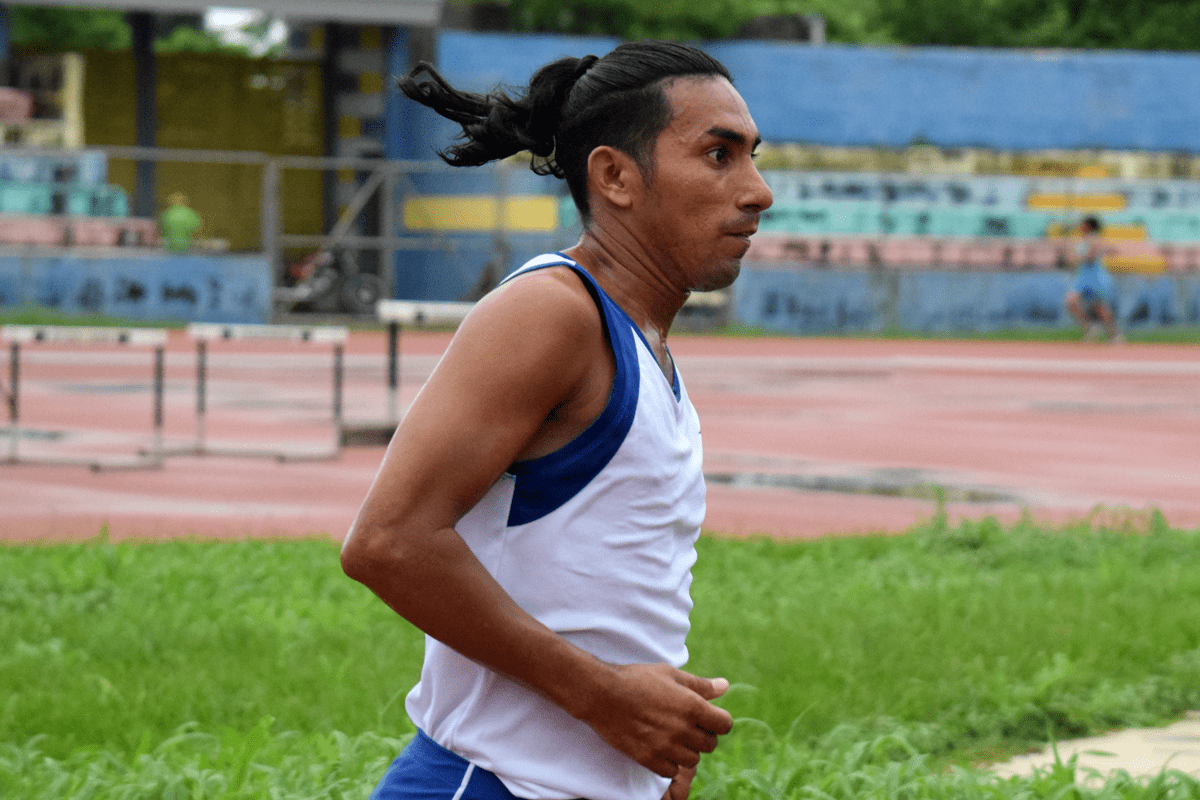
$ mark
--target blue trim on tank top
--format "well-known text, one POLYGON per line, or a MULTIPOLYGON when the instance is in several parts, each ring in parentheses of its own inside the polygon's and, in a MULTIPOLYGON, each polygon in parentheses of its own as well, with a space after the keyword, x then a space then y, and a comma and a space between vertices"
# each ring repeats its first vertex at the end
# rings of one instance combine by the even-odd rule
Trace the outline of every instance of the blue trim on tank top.
POLYGON ((557 254, 563 261, 551 261, 514 272, 507 280, 538 269, 559 266, 571 268, 582 278, 601 312, 606 335, 614 352, 616 367, 613 385, 606 408, 584 432, 555 452, 533 459, 513 463, 508 470, 516 479, 507 522, 509 526, 527 524, 543 517, 559 508, 578 493, 610 462, 631 429, 639 395, 640 379, 636 340, 632 332, 640 333, 630 319, 602 289, 585 269, 565 255, 557 254))
MULTIPOLYGON (((613 306, 620 315, 624 318, 651 355, 653 358, 653 350, 650 345, 643 332, 621 307, 613 303, 613 306)), ((681 401, 681 385, 679 380, 678 371, 674 363, 673 357, 670 353, 669 348, 666 349, 672 365, 672 371, 671 388, 676 401, 681 401)))

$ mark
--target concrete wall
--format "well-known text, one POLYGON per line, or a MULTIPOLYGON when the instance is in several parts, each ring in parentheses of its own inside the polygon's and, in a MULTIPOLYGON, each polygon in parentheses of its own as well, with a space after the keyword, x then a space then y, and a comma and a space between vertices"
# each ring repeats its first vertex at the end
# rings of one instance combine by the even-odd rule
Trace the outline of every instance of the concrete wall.
MULTIPOLYGON (((995 272, 879 271, 798 270, 786 264, 748 263, 734 286, 734 318, 741 323, 787 333, 867 333, 895 330, 925 333, 980 332, 1017 329, 1048 329, 1069 327, 1074 324, 1062 304, 1072 278, 1069 272, 1011 273, 995 272)), ((1116 275, 1118 294, 1115 310, 1124 328, 1142 330, 1178 324, 1200 325, 1200 275, 1166 275, 1153 277, 1116 275)))
POLYGON ((232 323, 265 323, 270 321, 271 277, 267 260, 260 256, 240 256, 141 254, 131 250, 90 253, 79 251, 42 252, 15 249, 0 252, 0 308, 16 309, 29 302, 70 314, 100 314, 140 320, 225 322, 232 323))

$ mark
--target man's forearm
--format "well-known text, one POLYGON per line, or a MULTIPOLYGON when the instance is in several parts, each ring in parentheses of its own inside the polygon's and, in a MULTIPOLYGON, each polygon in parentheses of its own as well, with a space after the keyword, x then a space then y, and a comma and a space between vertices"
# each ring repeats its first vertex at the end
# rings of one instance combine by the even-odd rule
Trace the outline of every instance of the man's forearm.
POLYGON ((343 549, 342 563, 346 573, 368 587, 401 616, 428 635, 485 666, 539 692, 577 717, 582 697, 594 691, 610 667, 562 638, 524 611, 492 577, 453 529, 442 529, 415 538, 420 548, 405 545, 393 537, 372 537, 363 531, 352 532, 343 549))

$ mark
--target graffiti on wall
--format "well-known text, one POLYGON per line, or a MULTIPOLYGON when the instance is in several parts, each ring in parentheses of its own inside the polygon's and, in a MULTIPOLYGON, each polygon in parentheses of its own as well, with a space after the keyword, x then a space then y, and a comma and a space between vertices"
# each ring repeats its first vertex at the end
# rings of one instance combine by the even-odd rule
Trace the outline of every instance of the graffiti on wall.
MULTIPOLYGON (((926 333, 983 332, 1017 329, 1058 328, 1074 326, 1062 303, 1071 277, 1066 273, 840 272, 772 268, 769 264, 746 265, 734 287, 734 316, 740 323, 786 333, 875 333, 892 330, 926 333)), ((1124 328, 1138 330, 1181 324, 1200 325, 1200 275, 1117 276, 1116 314, 1124 328)))
POLYGON ((100 314, 138 320, 168 320, 243 323, 264 323, 269 321, 271 276, 266 259, 252 256, 159 256, 135 258, 89 258, 78 256, 9 256, 0 256, 0 307, 18 307, 28 302, 70 314, 100 314))

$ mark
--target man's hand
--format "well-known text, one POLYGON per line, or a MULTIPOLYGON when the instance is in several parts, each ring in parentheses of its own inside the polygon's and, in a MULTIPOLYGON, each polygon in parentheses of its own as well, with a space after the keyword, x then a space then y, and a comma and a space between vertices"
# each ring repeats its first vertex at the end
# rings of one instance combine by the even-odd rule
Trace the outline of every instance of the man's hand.
POLYGON ((696 767, 688 768, 680 767, 663 796, 662 800, 687 800, 696 771, 696 767))
POLYGON ((602 699, 580 717, 612 746, 661 776, 673 778, 683 770, 694 770, 702 753, 713 752, 719 737, 732 729, 732 715, 709 702, 727 692, 729 682, 722 678, 708 679, 689 674, 665 664, 613 666, 615 680, 602 699))

